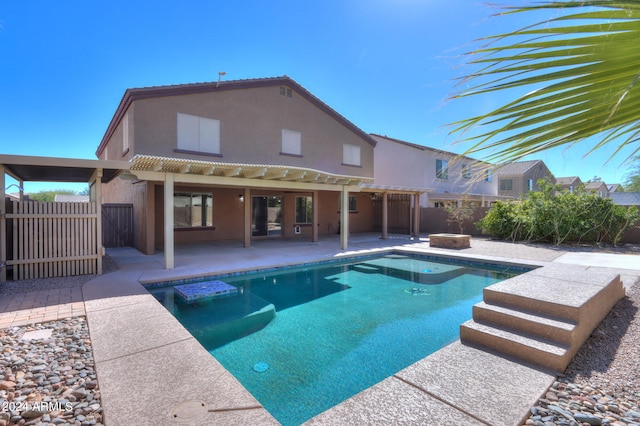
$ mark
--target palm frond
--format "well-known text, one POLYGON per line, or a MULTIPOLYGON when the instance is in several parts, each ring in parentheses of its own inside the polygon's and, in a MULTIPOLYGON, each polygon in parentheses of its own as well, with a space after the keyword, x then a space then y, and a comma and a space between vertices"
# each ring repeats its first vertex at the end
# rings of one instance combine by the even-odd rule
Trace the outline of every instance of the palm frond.
POLYGON ((505 162, 514 161, 542 150, 576 143, 597 135, 602 138, 590 149, 590 153, 606 145, 617 144, 613 157, 626 148, 633 148, 629 159, 638 155, 640 132, 640 1, 584 0, 579 1, 551 1, 524 7, 505 8, 504 15, 545 10, 557 12, 554 17, 523 29, 482 39, 484 45, 472 53, 475 57, 469 63, 480 68, 461 80, 459 84, 465 88, 451 96, 456 99, 504 93, 510 90, 528 88, 529 92, 487 113, 452 123, 452 133, 460 135, 459 141, 473 143, 464 155, 490 152, 483 158, 488 161, 505 162))

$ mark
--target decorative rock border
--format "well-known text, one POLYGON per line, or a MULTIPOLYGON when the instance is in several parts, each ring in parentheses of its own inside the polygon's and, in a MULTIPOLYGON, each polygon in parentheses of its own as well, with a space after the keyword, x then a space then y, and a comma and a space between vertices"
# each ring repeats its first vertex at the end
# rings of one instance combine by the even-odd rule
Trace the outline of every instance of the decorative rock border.
POLYGON ((31 326, 16 327, 0 330, 0 342, 2 349, 0 356, 0 426, 15 425, 62 425, 99 426, 103 424, 102 409, 90 338, 85 317, 75 317, 31 326))

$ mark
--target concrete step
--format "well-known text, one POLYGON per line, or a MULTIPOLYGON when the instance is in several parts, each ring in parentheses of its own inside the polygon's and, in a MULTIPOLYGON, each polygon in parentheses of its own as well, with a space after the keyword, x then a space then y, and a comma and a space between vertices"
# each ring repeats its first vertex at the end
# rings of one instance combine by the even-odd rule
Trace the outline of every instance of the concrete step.
POLYGON ((569 346, 514 332, 491 325, 469 320, 460 326, 460 340, 464 343, 483 348, 517 358, 526 362, 556 371, 563 371, 570 361, 573 355, 570 350, 569 346))
POLYGON ((460 341, 472 344, 559 372, 563 372, 572 358, 595 328, 611 309, 625 294, 619 275, 610 271, 587 270, 582 267, 568 265, 548 266, 519 275, 485 288, 483 294, 484 301, 475 305, 473 309, 473 319, 460 326, 460 341))
POLYGON ((485 288, 483 294, 483 300, 488 303, 501 305, 572 321, 579 323, 587 317, 599 318, 594 326, 601 320, 615 303, 624 296, 624 290, 618 274, 609 272, 587 271, 569 266, 562 268, 543 268, 526 273, 485 288))
POLYGON ((573 344, 576 327, 575 322, 555 318, 499 305, 491 304, 484 302, 480 302, 473 307, 473 318, 476 322, 494 325, 500 328, 509 330, 534 336, 541 339, 552 341, 567 345, 573 344))

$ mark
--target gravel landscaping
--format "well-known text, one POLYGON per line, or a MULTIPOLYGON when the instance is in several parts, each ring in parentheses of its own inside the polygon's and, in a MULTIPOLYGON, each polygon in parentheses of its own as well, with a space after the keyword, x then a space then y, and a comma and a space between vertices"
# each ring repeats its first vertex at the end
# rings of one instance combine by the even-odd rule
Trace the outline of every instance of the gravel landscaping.
POLYGON ((578 352, 562 376, 560 376, 546 395, 531 410, 531 415, 525 424, 540 426, 565 425, 610 425, 614 426, 633 425, 640 425, 640 279, 628 289, 627 296, 618 303, 596 329, 578 352))

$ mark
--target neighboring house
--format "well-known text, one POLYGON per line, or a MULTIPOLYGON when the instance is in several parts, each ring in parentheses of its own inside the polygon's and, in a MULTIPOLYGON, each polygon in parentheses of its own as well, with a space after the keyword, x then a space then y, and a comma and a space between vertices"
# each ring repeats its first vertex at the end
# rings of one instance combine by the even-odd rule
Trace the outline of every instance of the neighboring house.
POLYGON ((99 159, 128 160, 131 164, 130 173, 103 186, 104 201, 110 203, 133 203, 134 209, 135 247, 147 255, 159 247, 172 251, 175 244, 228 240, 240 240, 248 247, 252 239, 271 237, 306 238, 316 241, 319 234, 341 234, 341 246, 346 247, 348 232, 372 232, 372 191, 363 192, 363 183, 373 183, 375 140, 335 111, 289 77, 228 81, 132 89, 126 91, 96 152, 99 159))
POLYGON ((623 192, 623 189, 621 184, 608 184, 607 187, 607 189, 609 193, 618 192, 623 192))
POLYGON ((563 189, 567 190, 571 193, 577 190, 582 183, 581 179, 575 175, 570 177, 562 177, 556 178, 556 185, 563 189))
POLYGON ((607 185, 601 181, 596 181, 594 182, 589 182, 585 184, 585 191, 592 192, 596 194, 601 198, 609 198, 609 193, 607 185))
POLYGON ((20 201, 21 196, 19 192, 15 193, 5 193, 5 197, 7 201, 20 201))
POLYGON ((442 207, 445 203, 461 201, 468 201, 480 206, 488 206, 499 198, 497 192, 497 184, 492 175, 492 168, 489 164, 467 157, 459 157, 453 153, 375 134, 371 134, 377 143, 374 158, 375 165, 374 170, 375 184, 401 187, 414 188, 424 192, 420 199, 420 206, 425 207, 442 207))
POLYGON ((500 196, 513 197, 517 197, 532 191, 539 191, 538 181, 545 178, 549 179, 552 184, 555 184, 555 178, 542 160, 532 160, 530 161, 523 161, 506 164, 498 167, 494 174, 498 182, 498 193, 500 196))
POLYGON ((56 194, 54 198, 55 203, 56 202, 83 202, 87 203, 91 200, 89 195, 72 195, 56 194))
POLYGON ((609 198, 611 198, 614 204, 618 205, 627 206, 638 206, 640 209, 640 192, 613 192, 609 194, 609 198))

